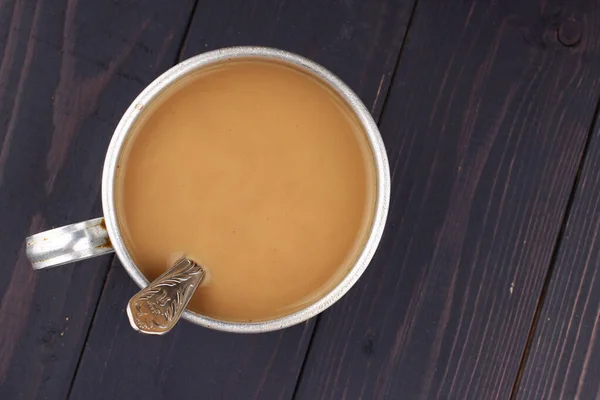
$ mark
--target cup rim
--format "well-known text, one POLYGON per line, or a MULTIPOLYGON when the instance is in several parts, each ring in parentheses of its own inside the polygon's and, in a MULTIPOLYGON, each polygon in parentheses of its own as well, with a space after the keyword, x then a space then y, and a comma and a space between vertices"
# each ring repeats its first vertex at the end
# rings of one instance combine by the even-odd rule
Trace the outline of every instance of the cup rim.
POLYGON ((368 237, 354 264, 336 286, 318 300, 295 312, 275 319, 257 322, 236 322, 219 320, 207 317, 186 309, 183 314, 184 319, 201 326, 222 331, 241 333, 253 333, 274 331, 295 325, 307 320, 327 309, 349 291, 366 269, 374 255, 382 236, 389 208, 390 190, 390 176, 386 150, 377 126, 370 113, 355 93, 334 74, 318 64, 294 53, 267 47, 243 46, 225 48, 203 53, 188 59, 172 67, 149 84, 128 107, 116 128, 108 148, 103 170, 102 183, 102 205, 108 233, 116 253, 128 274, 140 288, 147 286, 148 281, 136 266, 125 245, 117 223, 114 186, 118 160, 124 143, 133 125, 142 114, 142 110, 170 85, 192 72, 227 60, 254 58, 277 61, 296 67, 319 79, 340 95, 355 114, 363 128, 370 146, 376 169, 376 193, 375 210, 368 237))

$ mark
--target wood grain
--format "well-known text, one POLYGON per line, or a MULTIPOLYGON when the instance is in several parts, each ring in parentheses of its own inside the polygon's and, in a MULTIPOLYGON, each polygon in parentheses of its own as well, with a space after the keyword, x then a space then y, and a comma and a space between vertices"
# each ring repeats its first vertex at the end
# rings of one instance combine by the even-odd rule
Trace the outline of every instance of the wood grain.
POLYGON ((311 0, 258 0, 251 2, 240 2, 233 0, 201 2, 196 10, 190 34, 184 48, 184 56, 189 57, 201 52, 223 47, 249 45, 273 47, 297 53, 321 64, 338 76, 358 94, 377 120, 381 110, 405 35, 407 26, 414 4, 414 0, 374 0, 366 2, 341 0, 329 0, 316 3, 311 0))
POLYGON ((321 317, 298 389, 297 399, 424 399, 507 399, 510 395, 582 153, 600 90, 598 63, 600 10, 593 2, 479 1, 447 2, 419 0, 380 125, 389 154, 392 173, 392 201, 387 229, 376 259, 351 293, 321 317), (557 29, 573 18, 582 32, 579 44, 563 31, 562 38, 569 46, 558 40, 557 29))
MULTIPOLYGON (((168 335, 160 338, 144 338, 132 331, 124 313, 124 307, 131 296, 138 290, 116 263, 109 277, 73 388, 72 399, 141 398, 273 399, 291 398, 315 321, 279 332, 257 335, 238 335, 214 332, 184 322, 168 335)), ((346 81, 378 116, 404 36, 413 1, 392 1, 352 2, 332 0, 318 2, 257 0, 253 2, 222 1, 202 2, 198 4, 182 57, 188 57, 207 50, 234 45, 266 45, 293 51, 322 63, 346 81)))
MULTIPOLYGON (((600 198, 598 194, 600 187, 600 134, 598 120, 595 128, 578 183, 562 239, 559 246, 547 289, 542 305, 516 392, 518 399, 600 399, 600 345, 598 336, 600 328, 600 279, 599 275, 600 259, 600 198)), ((582 45, 587 46, 591 38, 586 38, 582 45)))
POLYGON ((0 250, 3 258, 0 270, 0 399, 66 398, 111 258, 103 258, 36 273, 31 268, 24 255, 24 240, 27 235, 46 229, 95 217, 101 214, 99 199, 100 179, 104 155, 113 130, 123 110, 139 91, 157 74, 175 61, 193 3, 187 0, 174 7, 158 2, 141 6, 143 2, 85 2, 53 0, 38 1, 6 0, 0 2, 0 250))

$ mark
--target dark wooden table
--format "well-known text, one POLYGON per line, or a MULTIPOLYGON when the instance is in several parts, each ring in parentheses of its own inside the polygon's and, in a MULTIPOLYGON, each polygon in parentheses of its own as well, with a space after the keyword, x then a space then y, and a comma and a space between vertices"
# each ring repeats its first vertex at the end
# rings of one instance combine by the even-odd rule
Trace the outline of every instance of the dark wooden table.
POLYGON ((73 0, 0 0, 0 331, 0 399, 487 399, 588 399, 600 397, 600 129, 597 125, 600 93, 600 1, 539 0, 319 0, 144 0, 81 1, 73 0), (135 96, 159 74, 182 59, 214 48, 247 44, 272 46, 296 52, 322 64, 344 79, 360 96, 378 121, 387 149, 392 173, 391 211, 383 241, 367 273, 344 299, 315 319, 283 331, 257 335, 225 334, 182 323, 166 337, 143 337, 130 329, 123 307, 136 289, 116 258, 106 257, 35 273, 24 256, 24 238, 31 233, 101 215, 100 180, 105 151, 118 119, 135 96))

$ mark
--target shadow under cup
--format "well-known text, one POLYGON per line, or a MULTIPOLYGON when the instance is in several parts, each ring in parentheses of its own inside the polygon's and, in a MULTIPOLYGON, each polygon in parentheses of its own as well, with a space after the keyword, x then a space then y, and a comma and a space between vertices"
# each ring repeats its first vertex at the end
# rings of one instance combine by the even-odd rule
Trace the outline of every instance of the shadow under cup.
POLYGON ((105 166, 103 198, 109 231, 117 232, 113 245, 128 272, 141 287, 165 271, 183 253, 198 262, 208 271, 208 278, 199 287, 183 318, 211 328, 239 332, 258 332, 278 329, 304 321, 331 305, 355 283, 372 257, 383 231, 389 198, 389 173, 384 147, 373 120, 360 101, 341 81, 318 65, 292 54, 263 48, 234 48, 201 55, 182 63, 150 85, 129 108, 115 134, 105 166))

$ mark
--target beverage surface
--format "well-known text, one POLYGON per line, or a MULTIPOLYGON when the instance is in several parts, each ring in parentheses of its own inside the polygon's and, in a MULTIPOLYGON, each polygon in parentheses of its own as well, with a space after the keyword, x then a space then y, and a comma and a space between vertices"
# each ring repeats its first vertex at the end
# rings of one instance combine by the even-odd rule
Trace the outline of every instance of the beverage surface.
POLYGON ((347 105, 330 89, 314 78, 291 67, 272 62, 248 60, 224 63, 191 77, 157 100, 137 125, 121 156, 116 183, 117 217, 129 252, 144 275, 151 281, 169 268, 177 255, 184 254, 201 264, 209 274, 187 307, 200 314, 227 321, 262 321, 289 314, 316 300, 334 287, 351 267, 369 232, 375 200, 375 176, 373 162, 363 129, 347 105))

